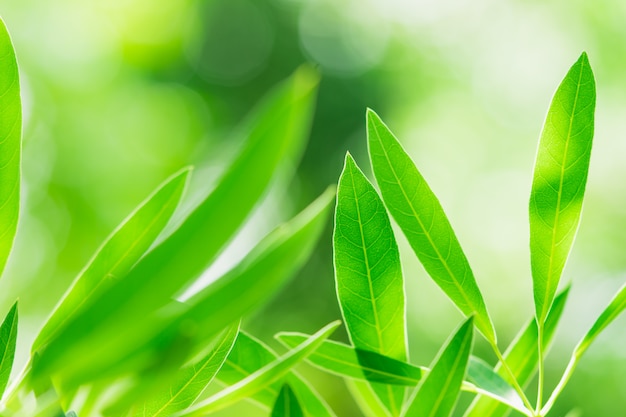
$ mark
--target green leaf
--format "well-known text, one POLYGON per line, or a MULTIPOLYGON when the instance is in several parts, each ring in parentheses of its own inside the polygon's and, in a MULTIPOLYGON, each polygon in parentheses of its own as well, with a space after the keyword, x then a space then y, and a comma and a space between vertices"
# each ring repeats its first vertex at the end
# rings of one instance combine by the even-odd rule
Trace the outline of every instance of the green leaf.
MULTIPOLYGON (((157 316, 151 317, 154 323, 146 323, 147 329, 136 329, 130 341, 117 339, 109 340, 100 339, 98 344, 90 344, 90 348, 58 371, 57 378, 65 381, 68 386, 80 384, 96 378, 101 378, 103 374, 120 375, 139 369, 157 366, 159 358, 167 351, 183 362, 187 353, 193 354, 196 347, 211 339, 224 328, 267 300, 285 284, 309 257, 327 223, 335 189, 331 187, 326 192, 290 221, 278 227, 262 240, 237 266, 184 303, 170 303, 173 313, 163 311, 157 316), (124 349, 116 355, 112 350, 118 349, 120 342, 124 349), (176 344, 183 346, 187 351, 175 347, 176 344), (129 347, 136 343, 134 350, 129 347), (143 345, 137 342, 143 340, 143 345)), ((124 334, 129 329, 120 328, 120 333, 124 334)))
POLYGON ((424 380, 411 400, 403 416, 410 417, 446 417, 450 416, 457 400, 465 374, 471 349, 473 336, 473 317, 469 317, 460 327, 435 360, 430 373, 424 380))
POLYGON ((626 285, 621 287, 621 288, 604 311, 600 315, 591 328, 577 345, 573 354, 578 358, 582 356, 591 344, 604 329, 616 318, 623 312, 626 307, 626 285))
POLYGON ((239 328, 239 323, 231 326, 221 333, 207 355, 196 362, 180 370, 171 385, 145 403, 143 407, 134 413, 134 417, 167 417, 175 412, 183 410, 192 405, 200 396, 219 370, 229 353, 235 341, 239 328))
POLYGON ((539 145, 536 161, 529 206, 531 263, 536 316, 541 328, 549 311, 577 230, 580 218, 591 151, 594 127, 594 115, 596 96, 594 77, 586 54, 584 52, 577 62, 573 65, 556 91, 549 109, 539 145))
MULTIPOLYGON (((307 358, 307 362, 323 370, 339 376, 396 385, 413 386, 417 385, 422 376, 422 368, 381 355, 374 352, 360 350, 338 342, 327 340, 312 354, 307 358)), ((276 335, 277 339, 287 347, 293 348, 311 336, 305 334, 292 332, 282 332, 276 335)))
MULTIPOLYGON (((430 374, 430 369, 395 360, 373 352, 363 351, 335 341, 326 340, 317 350, 306 359, 312 365, 327 372, 346 378, 390 384, 408 386, 416 386, 424 376, 430 374)), ((525 410, 522 402, 513 387, 490 367, 478 358, 470 357, 467 373, 467 381, 463 382, 461 389, 468 392, 484 395, 521 411, 525 410)), ((292 348, 311 336, 301 333, 283 332, 276 336, 284 345, 292 348)), ((355 387, 358 391, 363 391, 361 387, 355 387)))
POLYGON ((375 112, 368 109, 367 118, 368 146, 374 175, 379 186, 385 205, 405 235, 412 248, 427 272, 454 303, 467 317, 475 313, 475 322, 478 329, 494 345, 496 341, 495 331, 473 273, 439 201, 428 185, 403 147, 375 112))
POLYGON ((185 411, 174 414, 174 417, 188 417, 201 416, 216 411, 242 399, 252 395, 278 379, 286 375, 293 367, 310 354, 341 324, 338 320, 326 326, 315 334, 305 342, 294 349, 235 384, 190 408, 185 411))
MULTIPOLYGON (((240 226, 268 187, 279 165, 297 158, 303 145, 311 117, 317 78, 310 70, 302 69, 270 96, 257 111, 246 141, 241 151, 224 174, 213 191, 170 236, 140 260, 124 279, 117 282, 100 296, 79 316, 73 319, 42 352, 38 372, 43 374, 65 369, 66 364, 97 347, 117 342, 133 344, 141 332, 153 332, 151 320, 152 313, 169 302, 172 297, 201 273, 211 262, 240 226)), ((114 361, 125 350, 119 346, 113 350, 107 350, 98 359, 104 367, 107 360, 114 361)))
POLYGON ((12 247, 18 222, 20 193, 20 166, 22 115, 18 67, 12 43, 4 22, 0 18, 0 275, 4 269, 12 247))
MULTIPOLYGON (((374 188, 357 166, 351 156, 347 154, 338 187, 334 234, 334 261, 338 299, 350 338, 354 347, 371 351, 403 361, 407 359, 406 349, 405 298, 403 281, 398 249, 384 205, 374 188)), ((399 414, 404 396, 404 388, 376 385, 374 389, 394 416, 399 414)))
POLYGON ((63 325, 76 316, 86 306, 117 281, 122 279, 154 242, 170 219, 182 196, 190 171, 189 167, 169 178, 131 213, 104 242, 71 286, 44 325, 32 346, 31 351, 36 351, 53 338, 63 325))
MULTIPOLYGON (((538 333, 536 319, 531 319, 510 344, 503 356, 512 372, 522 387, 526 386, 531 380, 537 371, 538 367, 538 333)), ((544 325, 544 352, 547 352, 553 340, 559 322, 571 287, 567 287, 557 295, 544 325)), ((479 396, 473 402, 466 412, 464 417, 503 417, 511 410, 507 406, 484 396, 479 396)), ((508 383, 512 382, 509 374, 499 363, 494 370, 508 383)))
MULTIPOLYGON (((278 356, 270 349, 260 341, 245 332, 240 332, 234 346, 216 378, 226 385, 233 385, 274 361, 278 356)), ((293 371, 288 374, 286 379, 296 395, 303 409, 308 417, 335 417, 335 415, 319 394, 304 380, 293 371)), ((270 409, 279 393, 280 387, 280 380, 267 386, 247 399, 265 408, 270 409)))
POLYGON ((373 391, 372 385, 367 381, 352 379, 345 380, 347 387, 355 401, 365 417, 390 417, 390 411, 382 404, 380 399, 377 394, 373 391))
POLYGON ((297 398, 291 389, 288 384, 284 384, 277 399, 272 412, 271 417, 303 417, 304 415, 297 398))
POLYGON ((9 311, 0 327, 0 399, 2 396, 8 383, 13 364, 16 346, 18 317, 17 302, 16 302, 9 311))
POLYGON ((509 406, 525 414, 528 413, 523 402, 513 387, 489 365, 479 358, 470 356, 467 372, 467 380, 476 387, 475 392, 494 398, 501 403, 509 406))

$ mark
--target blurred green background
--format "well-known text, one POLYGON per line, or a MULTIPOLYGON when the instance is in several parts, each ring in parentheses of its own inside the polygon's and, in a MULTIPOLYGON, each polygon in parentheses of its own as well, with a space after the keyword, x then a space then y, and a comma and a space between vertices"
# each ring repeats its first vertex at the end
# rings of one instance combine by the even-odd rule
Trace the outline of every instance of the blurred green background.
MULTIPOLYGON (((22 317, 19 343, 24 356, 33 334, 69 284, 109 232, 163 179, 186 164, 197 165, 192 189, 208 189, 236 144, 232 138, 238 124, 264 93, 306 61, 315 65, 322 74, 318 104, 308 148, 294 180, 270 195, 219 264, 203 278, 206 282, 244 255, 255 239, 310 201, 338 177, 347 149, 368 172, 364 125, 366 106, 377 111, 402 141, 441 200, 474 269, 504 347, 533 313, 528 248, 527 203, 537 141, 551 96, 570 65, 586 49, 599 85, 595 140, 582 223, 563 281, 575 283, 556 343, 549 357, 548 387, 556 383, 571 350, 626 277, 626 24, 626 3, 607 0, 508 1, 488 0, 106 0, 3 0, 0 12, 12 35, 21 67, 25 116, 23 152, 23 204, 16 244, 0 295, 2 312, 19 296, 22 317)), ((311 262, 286 289, 245 324, 245 328, 280 350, 271 336, 280 329, 311 332, 341 315, 335 299, 329 228, 311 262)), ((590 350, 553 413, 562 416, 575 407, 585 416, 621 416, 626 405, 626 320, 622 317, 612 325, 590 350)), ((400 233, 396 233, 403 252, 412 362, 426 365, 462 317, 421 269, 400 233)), ((341 417, 358 415, 340 380, 303 367, 341 417)), ((219 415, 266 415, 245 405, 219 415)), ((477 342, 476 351, 493 361, 484 343, 477 342)))

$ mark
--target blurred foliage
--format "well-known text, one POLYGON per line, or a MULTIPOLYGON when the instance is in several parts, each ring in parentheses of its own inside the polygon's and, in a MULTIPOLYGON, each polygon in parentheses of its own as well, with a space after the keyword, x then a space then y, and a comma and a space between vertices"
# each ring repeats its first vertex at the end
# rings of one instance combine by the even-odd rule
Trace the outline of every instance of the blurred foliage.
MULTIPOLYGON (((528 249, 527 203, 537 139, 552 92, 571 61, 586 49, 596 73, 598 92, 595 140, 583 219, 564 281, 575 282, 553 359, 559 363, 625 277, 626 181, 626 142, 620 140, 626 130, 626 25, 626 3, 609 1, 385 0, 108 0, 4 0, 0 12, 12 34, 22 71, 25 126, 23 150, 24 202, 16 246, 5 277, 8 291, 0 297, 4 311, 19 295, 25 332, 19 342, 24 347, 51 308, 103 239, 158 183, 185 164, 200 166, 192 188, 209 188, 238 143, 233 131, 257 100, 304 61, 316 64, 323 75, 310 143, 288 196, 270 194, 264 206, 267 218, 254 217, 243 236, 257 236, 301 207, 338 178, 346 149, 359 161, 365 161, 365 107, 375 108, 400 137, 442 202, 473 267, 504 344, 533 312, 528 249)), ((339 315, 332 276, 330 228, 306 270, 245 327, 265 340, 280 329, 311 332, 339 315)), ((615 375, 625 374, 623 317, 596 343, 554 412, 563 415, 576 403, 584 415, 619 415, 623 408, 612 399, 626 397, 626 383, 615 375)), ((428 363, 460 317, 412 258, 404 255, 411 344, 420 348, 410 354, 415 363, 428 363)), ((353 404, 345 404, 340 381, 312 374, 327 381, 320 386, 340 415, 350 415, 353 404)), ((228 254, 241 257, 247 246, 244 238, 228 254)), ((406 242, 398 235, 402 253, 408 253, 406 242)))

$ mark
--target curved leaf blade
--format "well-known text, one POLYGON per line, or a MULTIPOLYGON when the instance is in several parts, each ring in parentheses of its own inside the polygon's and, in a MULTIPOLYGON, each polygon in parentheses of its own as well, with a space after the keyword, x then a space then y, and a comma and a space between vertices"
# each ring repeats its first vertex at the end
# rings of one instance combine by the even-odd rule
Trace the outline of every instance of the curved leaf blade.
MULTIPOLYGON (((173 313, 162 311, 160 316, 145 317, 144 326, 133 327, 125 323, 126 327, 119 328, 116 339, 108 339, 103 335, 98 335, 97 341, 90 341, 88 349, 58 370, 55 375, 67 385, 79 385, 95 378, 101 378, 103 373, 123 375, 143 368, 155 366, 155 358, 170 350, 184 362, 186 354, 194 354, 196 348, 212 338, 225 327, 240 319, 244 315, 267 300, 281 288, 307 260, 327 223, 335 190, 331 186, 327 191, 291 220, 278 227, 264 238, 241 262, 223 276, 184 303, 170 303, 173 313), (182 344, 185 349, 174 349, 174 344, 182 344)), ((38 373, 43 374, 46 370, 39 368, 38 373)))
POLYGON ((304 415, 297 398, 292 390, 288 384, 284 384, 277 399, 272 412, 271 417, 303 417, 304 415))
POLYGON ((0 397, 1 399, 8 383, 12 368, 15 354, 17 335, 18 314, 16 301, 8 313, 0 326, 0 397))
POLYGON ((412 248, 427 272, 431 277, 457 307, 467 316, 474 314, 476 326, 486 338, 494 344, 496 340, 495 331, 480 291, 466 257, 447 218, 439 201, 405 150, 393 134, 374 111, 367 109, 367 122, 368 147, 374 175, 381 191, 382 197, 388 210, 402 230, 412 248))
POLYGON ((229 327, 219 335, 216 342, 207 355, 196 362, 180 370, 173 383, 145 403, 143 407, 134 414, 135 417, 167 417, 176 412, 181 411, 194 404, 219 370, 232 348, 239 330, 239 323, 229 327))
POLYGON ((252 395, 278 379, 286 375, 293 367, 316 349, 342 322, 336 321, 326 326, 316 333, 304 343, 235 384, 190 408, 185 411, 174 414, 173 417, 192 417, 205 415, 223 408, 235 402, 252 395))
POLYGON ((405 417, 446 417, 450 416, 456 403, 466 371, 472 345, 473 333, 473 317, 463 323, 435 360, 431 371, 409 403, 408 407, 403 415, 405 417))
POLYGON ((289 80, 274 91, 255 112, 249 133, 241 151, 224 174, 213 191, 171 235, 141 259, 122 281, 118 282, 94 301, 80 316, 73 319, 41 353, 39 369, 43 374, 63 369, 69 358, 76 358, 104 341, 132 342, 120 331, 119 323, 125 323, 124 331, 133 334, 147 327, 146 318, 169 302, 174 295, 199 275, 214 259, 240 226, 268 187, 278 168, 285 160, 297 159, 303 146, 312 113, 317 77, 309 68, 300 70, 289 80))
POLYGON ((531 264, 536 315, 541 328, 550 309, 556 291, 579 224, 591 152, 594 127, 594 117, 596 94, 594 77, 586 54, 584 52, 571 68, 558 88, 551 103, 539 144, 535 166, 529 206, 531 264))
MULTIPOLYGON (((343 171, 339 180, 333 240, 337 295, 346 326, 353 345, 358 348, 375 352, 400 360, 406 360, 405 294, 398 249, 384 205, 374 188, 357 166, 351 155, 347 153, 343 171)), ((404 397, 404 389, 396 387, 374 385, 374 389, 394 416, 399 414, 404 397)))
POLYGON ((20 186, 21 134, 22 124, 22 115, 18 67, 14 49, 8 32, 4 22, 0 18, 0 172, 0 275, 3 271, 12 248, 17 226, 19 214, 20 186))
POLYGON ((624 284, 595 322, 591 328, 577 345, 574 351, 574 356, 580 358, 601 332, 615 319, 623 312, 626 307, 626 284, 624 284))
MULTIPOLYGON (((233 385, 278 358, 276 354, 259 340, 244 332, 240 332, 234 347, 216 378, 227 385, 233 385)), ((334 413, 319 394, 303 379, 293 370, 287 375, 286 380, 294 391, 308 417, 335 417, 334 413)), ((247 399, 265 408, 271 408, 274 400, 278 395, 280 387, 280 382, 276 382, 267 386, 247 399)))
POLYGON ((167 224, 178 205, 182 196, 191 170, 186 168, 165 181, 132 212, 111 234, 96 252, 87 265, 75 280, 46 322, 31 347, 32 352, 37 351, 57 334, 58 331, 92 301, 113 285, 115 281, 123 279, 133 266, 151 246, 167 224))

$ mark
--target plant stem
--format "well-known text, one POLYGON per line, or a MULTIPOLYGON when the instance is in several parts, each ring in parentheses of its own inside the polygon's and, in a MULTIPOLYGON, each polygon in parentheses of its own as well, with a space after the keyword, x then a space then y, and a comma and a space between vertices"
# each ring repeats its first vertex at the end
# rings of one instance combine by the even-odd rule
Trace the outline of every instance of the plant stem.
POLYGON ((514 388, 522 400, 524 404, 534 417, 533 407, 527 397, 524 391, 520 385, 516 377, 506 362, 496 343, 492 341, 491 345, 496 355, 502 366, 508 374, 510 378, 514 388))
POLYGON ((538 378, 537 399, 535 412, 539 417, 541 414, 543 398, 544 380, 545 369, 544 364, 543 336, 544 325, 537 320, 538 330, 538 378))
POLYGON ((579 359, 575 352, 572 356, 568 364, 564 373, 559 382, 553 391, 548 400, 541 410, 541 415, 546 415, 550 410, 554 404, 557 398, 564 388, 567 383, 571 377, 579 359))

